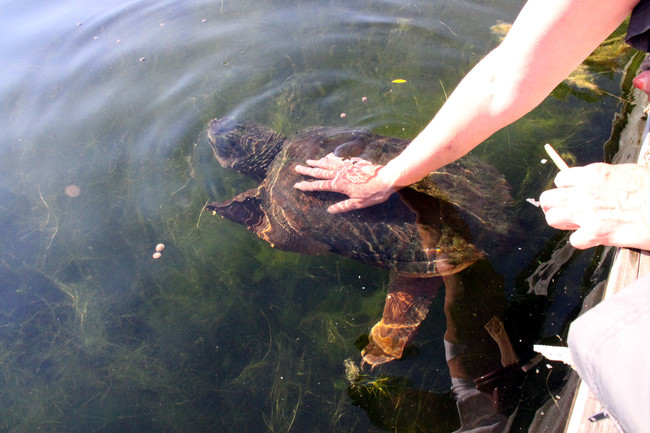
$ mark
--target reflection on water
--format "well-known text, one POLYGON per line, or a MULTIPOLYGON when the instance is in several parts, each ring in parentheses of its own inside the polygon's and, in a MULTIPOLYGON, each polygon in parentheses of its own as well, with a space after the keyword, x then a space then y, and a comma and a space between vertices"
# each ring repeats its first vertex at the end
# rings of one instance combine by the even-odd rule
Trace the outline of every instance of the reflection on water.
MULTIPOLYGON (((274 250, 239 226, 201 213, 207 202, 227 200, 257 183, 216 165, 203 132, 213 117, 233 116, 257 121, 289 136, 310 125, 361 128, 409 140, 424 126, 466 70, 499 41, 490 26, 513 20, 523 0, 468 1, 328 0, 161 1, 119 0, 91 3, 31 1, 1 3, 0 22, 8 42, 0 46, 3 67, 0 93, 0 431, 337 431, 380 431, 399 424, 401 431, 416 431, 422 420, 398 409, 403 394, 425 405, 433 393, 447 393, 452 385, 443 342, 449 319, 443 296, 436 296, 403 358, 361 373, 352 385, 345 376, 344 359, 358 365, 367 332, 380 317, 389 283, 388 273, 338 256, 306 256, 274 250), (158 260, 151 257, 160 241, 166 245, 158 260)), ((544 225, 539 211, 524 201, 537 196, 553 176, 554 168, 541 164, 543 143, 549 141, 580 164, 600 159, 616 99, 592 93, 597 103, 564 92, 474 152, 502 171, 512 186, 513 207, 528 238, 498 251, 485 248, 495 273, 503 276, 504 321, 518 324, 517 335, 529 341, 562 339, 567 317, 580 300, 583 282, 591 286, 590 254, 568 254, 562 267, 543 265, 566 241, 544 225), (529 281, 537 288, 528 295, 529 281)), ((617 82, 605 76, 596 81, 601 88, 617 94, 617 82)))

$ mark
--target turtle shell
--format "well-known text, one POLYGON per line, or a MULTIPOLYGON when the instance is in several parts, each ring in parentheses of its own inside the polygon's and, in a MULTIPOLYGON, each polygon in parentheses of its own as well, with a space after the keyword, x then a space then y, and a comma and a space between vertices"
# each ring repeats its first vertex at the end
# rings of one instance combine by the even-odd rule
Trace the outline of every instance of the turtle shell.
MULTIPOLYGON (((512 201, 505 179, 495 168, 477 159, 465 158, 432 173, 421 181, 401 190, 384 203, 364 209, 333 215, 326 211, 327 207, 345 198, 340 194, 328 192, 303 192, 294 188, 293 184, 306 178, 295 172, 295 166, 309 159, 318 159, 331 152, 343 157, 360 157, 376 164, 385 164, 400 153, 409 142, 400 139, 382 136, 364 130, 340 128, 311 128, 287 139, 250 121, 237 127, 249 129, 266 144, 256 146, 265 150, 263 159, 255 170, 254 178, 261 179, 260 186, 225 202, 212 204, 208 207, 227 218, 244 225, 277 248, 309 254, 335 253, 354 258, 368 264, 407 274, 433 276, 454 274, 483 257, 482 248, 498 242, 506 237, 512 225, 507 210, 512 201), (274 158, 269 158, 268 148, 278 149, 274 158), (259 175, 260 167, 265 167, 265 176, 259 175)), ((213 144, 219 140, 219 134, 239 135, 222 129, 209 137, 216 156, 222 151, 213 144)), ((253 159, 247 154, 246 165, 250 166, 253 159)), ((228 146, 237 146, 230 140, 228 146)))

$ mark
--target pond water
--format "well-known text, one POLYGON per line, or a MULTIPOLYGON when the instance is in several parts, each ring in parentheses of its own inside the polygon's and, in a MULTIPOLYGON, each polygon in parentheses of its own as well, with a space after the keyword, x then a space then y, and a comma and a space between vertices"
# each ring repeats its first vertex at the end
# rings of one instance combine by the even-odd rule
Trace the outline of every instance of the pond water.
MULTIPOLYGON (((195 0, 19 1, 0 1, 2 79, 0 88, 0 431, 104 432, 326 432, 439 431, 431 410, 420 410, 432 395, 445 395, 451 385, 443 344, 445 325, 442 295, 436 298, 406 358, 363 372, 352 385, 346 373, 361 361, 359 343, 381 317, 389 273, 340 256, 311 256, 276 250, 243 227, 201 211, 209 201, 226 199, 255 185, 251 178, 220 168, 213 159, 203 132, 214 117, 231 116, 254 120, 289 136, 309 126, 359 127, 408 140, 424 127, 466 71, 500 41, 496 25, 513 21, 524 0, 195 0), (158 260, 151 257, 158 242, 166 245, 158 260)), ((547 228, 540 210, 527 203, 550 185, 556 169, 544 160, 543 143, 550 142, 575 165, 600 161, 619 100, 617 65, 599 71, 595 85, 608 93, 564 85, 537 110, 477 148, 474 154, 501 170, 512 187, 516 214, 526 238, 513 238, 503 250, 489 255, 493 267, 505 280, 503 291, 513 321, 529 342, 563 343, 568 320, 576 313, 585 292, 605 277, 599 250, 580 253, 566 247, 566 234, 547 228)))

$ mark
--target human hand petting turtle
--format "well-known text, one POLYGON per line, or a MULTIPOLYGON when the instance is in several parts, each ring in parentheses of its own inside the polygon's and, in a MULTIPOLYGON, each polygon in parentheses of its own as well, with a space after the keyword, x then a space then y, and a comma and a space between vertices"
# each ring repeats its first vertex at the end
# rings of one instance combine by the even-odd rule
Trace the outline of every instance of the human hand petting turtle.
POLYGON ((613 165, 601 163, 597 163, 582 167, 574 167, 560 172, 555 179, 556 189, 546 191, 539 197, 549 225, 562 230, 575 230, 569 240, 575 248, 584 249, 598 245, 609 245, 650 250, 650 167, 634 164, 613 165))
POLYGON ((327 191, 340 193, 348 196, 349 198, 328 207, 327 211, 334 214, 363 208, 385 201, 396 189, 381 177, 380 173, 383 166, 374 164, 361 158, 355 157, 344 159, 331 153, 318 160, 306 160, 307 166, 298 165, 294 168, 298 173, 313 177, 320 180, 298 182, 293 186, 302 191, 327 191))

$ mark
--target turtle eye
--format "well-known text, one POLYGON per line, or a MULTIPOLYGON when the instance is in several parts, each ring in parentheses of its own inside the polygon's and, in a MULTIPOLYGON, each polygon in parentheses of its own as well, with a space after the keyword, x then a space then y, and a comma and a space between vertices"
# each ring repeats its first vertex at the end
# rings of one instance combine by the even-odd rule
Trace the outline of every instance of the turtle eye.
POLYGON ((217 152, 221 158, 230 158, 234 159, 244 157, 246 148, 242 146, 241 137, 235 134, 226 134, 219 137, 215 142, 215 152, 217 152))
POLYGON ((238 156, 241 152, 241 137, 240 124, 231 118, 222 118, 220 119, 214 119, 210 122, 208 130, 208 136, 210 143, 215 153, 224 157, 230 155, 238 156))

